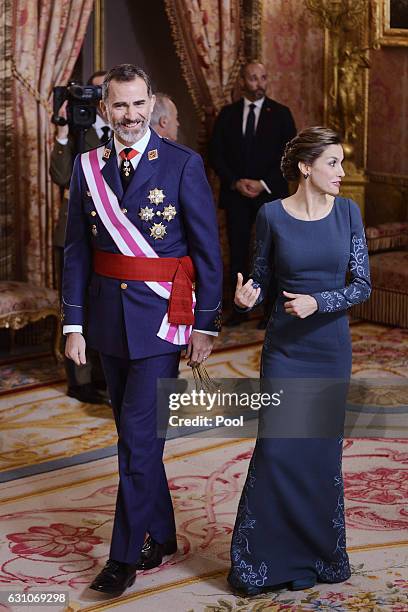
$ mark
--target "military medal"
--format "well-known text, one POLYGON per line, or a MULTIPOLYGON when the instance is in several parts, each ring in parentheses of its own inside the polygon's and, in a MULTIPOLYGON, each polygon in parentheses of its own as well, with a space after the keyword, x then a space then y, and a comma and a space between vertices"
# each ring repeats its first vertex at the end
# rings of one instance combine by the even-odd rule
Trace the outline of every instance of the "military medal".
POLYGON ((166 234, 166 227, 161 223, 157 223, 159 224, 153 224, 153 225, 150 229, 150 236, 154 238, 155 240, 159 239, 163 239, 166 234))
POLYGON ((157 159, 158 159, 158 153, 157 149, 153 149, 153 150, 148 151, 148 160, 151 161, 157 159))
POLYGON ((139 213, 138 213, 140 217, 143 221, 151 221, 153 218, 155 213, 154 212, 153 208, 146 206, 145 208, 141 208, 139 213))
POLYGON ((162 189, 155 188, 155 189, 149 191, 149 193, 148 197, 150 201, 151 204, 159 205, 159 204, 163 203, 164 198, 166 197, 162 189))
POLYGON ((176 216, 177 212, 175 206, 171 205, 164 207, 163 214, 162 212, 163 218, 167 221, 171 221, 176 216))
POLYGON ((131 171, 130 169, 131 163, 129 160, 125 159, 123 162, 123 171, 127 179, 129 176, 131 171))

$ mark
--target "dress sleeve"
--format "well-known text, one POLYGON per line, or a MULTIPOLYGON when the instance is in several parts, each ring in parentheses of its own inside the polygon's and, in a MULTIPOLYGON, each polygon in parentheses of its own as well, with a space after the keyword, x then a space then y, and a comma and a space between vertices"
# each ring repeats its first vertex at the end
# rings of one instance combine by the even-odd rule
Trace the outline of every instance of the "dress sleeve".
POLYGON ((316 299, 318 306, 318 312, 332 312, 344 310, 369 298, 371 292, 371 288, 368 251, 363 224, 359 207, 355 202, 349 200, 351 228, 350 254, 349 265, 350 283, 343 288, 311 294, 316 299))
POLYGON ((248 312, 261 303, 267 293, 269 283, 272 275, 271 264, 273 253, 273 237, 267 214, 267 208, 268 204, 264 204, 257 213, 256 222, 256 230, 254 250, 254 257, 250 277, 253 281, 255 287, 260 287, 261 291, 259 296, 256 302, 252 308, 243 309, 235 305, 235 309, 241 312, 248 312))

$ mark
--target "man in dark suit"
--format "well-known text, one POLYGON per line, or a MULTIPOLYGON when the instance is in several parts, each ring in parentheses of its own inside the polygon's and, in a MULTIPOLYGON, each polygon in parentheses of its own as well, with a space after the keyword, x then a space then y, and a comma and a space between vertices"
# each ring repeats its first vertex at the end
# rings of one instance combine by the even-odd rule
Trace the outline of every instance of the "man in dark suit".
MULTIPOLYGON (((57 126, 55 142, 50 156, 50 174, 52 179, 61 189, 61 205, 53 238, 59 287, 62 280, 63 254, 67 219, 69 188, 75 157, 78 152, 76 148, 76 142, 73 135, 69 133, 69 125, 57 126)), ((67 380, 67 395, 86 403, 100 404, 107 401, 101 392, 106 386, 98 355, 91 349, 88 353, 88 362, 86 367, 79 367, 72 361, 65 358, 64 363, 67 380)), ((95 123, 84 133, 84 150, 87 151, 107 142, 110 136, 110 130, 98 107, 95 123)), ((107 71, 97 71, 89 78, 87 84, 95 86, 101 86, 107 71)), ((66 118, 66 102, 60 110, 60 116, 66 118)))
POLYGON ((109 560, 90 586, 95 590, 117 595, 133 584, 137 569, 149 569, 160 564, 164 555, 177 551, 174 514, 162 459, 164 440, 157 436, 156 387, 158 378, 173 378, 177 376, 181 350, 186 347, 190 365, 197 365, 209 356, 221 323, 222 268, 215 207, 201 157, 190 149, 160 136, 148 127, 155 102, 148 76, 136 66, 125 64, 112 68, 104 80, 102 105, 115 136, 107 145, 77 157, 71 182, 64 267, 63 292, 64 334, 68 334, 65 354, 79 364, 86 362, 83 333, 85 296, 89 294, 88 344, 100 352, 118 431, 119 485, 109 560), (195 307, 193 316, 193 282, 195 286, 195 307))
MULTIPOLYGON (((241 80, 243 96, 240 100, 224 107, 216 120, 210 146, 210 163, 221 180, 219 203, 226 211, 227 230, 230 254, 230 268, 232 289, 236 287, 237 273, 248 274, 249 247, 252 229, 257 212, 263 203, 288 196, 288 186, 280 170, 280 161, 285 145, 296 133, 296 128, 290 109, 266 96, 267 74, 263 63, 251 62, 242 67, 241 80)), ((247 316, 234 313, 225 324, 229 326, 237 325, 247 316)))

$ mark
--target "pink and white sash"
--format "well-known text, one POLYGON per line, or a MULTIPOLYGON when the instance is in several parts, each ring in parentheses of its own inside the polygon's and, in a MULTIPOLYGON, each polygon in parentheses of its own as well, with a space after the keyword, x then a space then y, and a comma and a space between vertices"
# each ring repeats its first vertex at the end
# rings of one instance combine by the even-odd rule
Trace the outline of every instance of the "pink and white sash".
MULTIPOLYGON (((159 257, 137 227, 133 225, 121 209, 117 197, 105 180, 101 172, 104 162, 103 157, 104 147, 99 147, 88 152, 81 154, 81 162, 86 181, 99 217, 108 232, 121 253, 128 256, 155 258, 159 257)), ((156 336, 178 346, 187 344, 192 330, 192 325, 177 325, 169 323, 166 312, 156 336)), ((159 296, 164 299, 169 300, 172 286, 172 282, 145 281, 146 285, 159 296)), ((195 304, 195 298, 193 294, 193 311, 195 304)))

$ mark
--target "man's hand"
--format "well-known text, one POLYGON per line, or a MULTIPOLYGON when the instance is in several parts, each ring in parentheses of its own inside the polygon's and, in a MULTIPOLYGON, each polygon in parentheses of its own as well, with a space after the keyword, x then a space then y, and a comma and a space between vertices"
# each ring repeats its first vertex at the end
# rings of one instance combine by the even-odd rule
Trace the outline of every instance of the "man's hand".
POLYGON ((239 179, 235 184, 235 188, 239 193, 245 197, 251 198, 255 198, 257 194, 250 189, 249 184, 250 180, 248 179, 239 179))
MULTIPOLYGON (((68 138, 69 132, 69 127, 67 123, 66 125, 62 126, 57 126, 56 137, 59 139, 63 139, 68 138)), ((58 115, 66 119, 67 117, 66 106, 67 108, 67 101, 65 101, 62 105, 60 109, 58 115)))
POLYGON ((193 330, 190 338, 186 352, 186 358, 188 359, 187 366, 193 367, 198 365, 208 358, 211 353, 214 343, 216 337, 193 330))
POLYGON ((246 182, 247 189, 256 196, 258 196, 264 189, 263 185, 262 185, 261 181, 257 180, 248 179, 244 179, 246 182))
POLYGON ((235 184, 235 188, 240 194, 244 196, 252 199, 258 196, 264 189, 261 182, 257 180, 243 178, 238 180, 235 184))
POLYGON ((74 361, 76 365, 80 366, 86 364, 86 357, 85 353, 86 347, 86 343, 84 338, 82 334, 77 332, 72 332, 67 335, 65 350, 65 356, 70 359, 74 361))
POLYGON ((317 302, 313 296, 305 294, 295 294, 283 291, 283 295, 291 300, 284 303, 285 312, 293 316, 303 319, 309 316, 318 310, 318 306, 317 302))
POLYGON ((254 305, 260 294, 261 289, 259 287, 255 286, 252 279, 249 279, 245 285, 243 285, 243 276, 241 273, 237 273, 237 282, 235 294, 234 298, 234 302, 238 307, 245 308, 252 308, 254 305))

